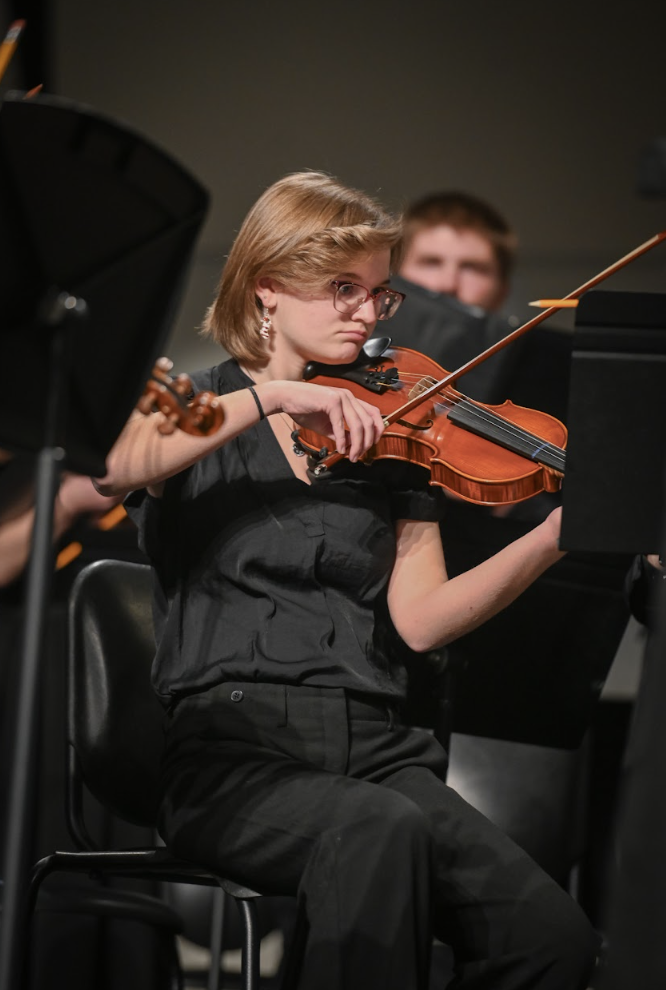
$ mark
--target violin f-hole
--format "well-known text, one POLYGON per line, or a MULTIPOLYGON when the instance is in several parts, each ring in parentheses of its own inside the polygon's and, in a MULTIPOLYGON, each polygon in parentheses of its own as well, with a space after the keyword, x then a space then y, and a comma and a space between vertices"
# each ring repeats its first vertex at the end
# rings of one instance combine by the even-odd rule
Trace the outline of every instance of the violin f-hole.
POLYGON ((414 424, 402 419, 395 420, 398 424, 410 429, 426 431, 430 429, 433 425, 434 420, 430 419, 423 424, 414 424))

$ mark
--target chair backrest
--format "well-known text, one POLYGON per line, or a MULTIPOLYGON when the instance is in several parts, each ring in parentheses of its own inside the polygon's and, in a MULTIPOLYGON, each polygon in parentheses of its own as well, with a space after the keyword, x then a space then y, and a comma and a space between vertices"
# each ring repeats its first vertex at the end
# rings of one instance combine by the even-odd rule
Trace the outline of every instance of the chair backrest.
POLYGON ((584 852, 587 817, 586 787, 589 768, 589 748, 586 742, 577 750, 556 748, 455 733, 450 738, 450 758, 447 783, 516 842, 557 881, 565 887, 569 886, 573 869, 580 862, 584 852))
POLYGON ((120 818, 138 825, 154 826, 158 802, 158 772, 163 741, 162 724, 164 712, 151 687, 150 671, 155 649, 151 606, 152 590, 151 568, 147 565, 116 560, 101 560, 88 565, 79 575, 71 592, 69 608, 69 641, 67 742, 76 754, 76 765, 85 786, 99 801, 120 818))

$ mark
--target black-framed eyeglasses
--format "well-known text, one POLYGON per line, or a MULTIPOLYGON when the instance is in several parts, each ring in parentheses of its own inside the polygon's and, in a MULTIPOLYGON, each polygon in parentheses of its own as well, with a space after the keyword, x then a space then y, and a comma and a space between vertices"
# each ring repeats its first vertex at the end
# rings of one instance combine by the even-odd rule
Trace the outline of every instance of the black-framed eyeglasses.
POLYGON ((368 299, 372 299, 377 320, 386 320, 393 316, 405 298, 405 293, 384 287, 370 290, 359 284, 353 282, 341 280, 334 280, 330 283, 335 288, 334 305, 337 311, 346 314, 352 314, 358 311, 368 299))

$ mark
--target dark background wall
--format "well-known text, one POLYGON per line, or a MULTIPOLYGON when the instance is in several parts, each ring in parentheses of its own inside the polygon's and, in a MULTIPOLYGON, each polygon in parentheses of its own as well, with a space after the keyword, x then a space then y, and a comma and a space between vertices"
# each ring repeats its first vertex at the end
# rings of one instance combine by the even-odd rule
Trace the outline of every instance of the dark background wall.
MULTIPOLYGON (((519 268, 508 311, 524 318, 528 299, 565 293, 666 225, 666 201, 638 197, 636 190, 637 159, 651 139, 666 134, 663 44, 666 10, 661 0, 636 0, 630 5, 565 0, 559 3, 430 0, 343 2, 183 0, 1 0, 0 12, 30 21, 22 44, 28 54, 43 40, 43 77, 15 80, 28 87, 44 81, 46 90, 87 104, 133 126, 175 156, 211 190, 213 201, 169 352, 184 371, 217 357, 194 332, 211 297, 226 251, 248 207, 266 186, 286 172, 306 168, 324 169, 376 195, 396 209, 412 197, 443 186, 467 189, 490 199, 514 222, 520 238, 519 268)), ((663 247, 614 278, 607 288, 660 289, 665 283, 666 251, 663 247)), ((30 73, 41 63, 32 58, 30 73)))

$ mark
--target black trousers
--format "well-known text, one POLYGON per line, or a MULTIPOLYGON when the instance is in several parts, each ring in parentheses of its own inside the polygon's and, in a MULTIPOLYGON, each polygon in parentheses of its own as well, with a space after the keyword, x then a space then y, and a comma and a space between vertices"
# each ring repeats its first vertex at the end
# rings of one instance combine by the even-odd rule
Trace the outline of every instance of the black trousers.
POLYGON ((457 974, 450 986, 474 990, 583 990, 593 969, 599 941, 577 904, 514 844, 443 782, 447 754, 428 732, 403 725, 387 707, 347 697, 342 690, 234 682, 182 700, 168 716, 160 829, 171 850, 265 893, 296 894, 307 919, 308 935, 298 987, 310 990, 424 990, 427 986, 432 935, 453 946, 457 974))

